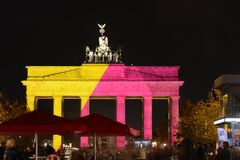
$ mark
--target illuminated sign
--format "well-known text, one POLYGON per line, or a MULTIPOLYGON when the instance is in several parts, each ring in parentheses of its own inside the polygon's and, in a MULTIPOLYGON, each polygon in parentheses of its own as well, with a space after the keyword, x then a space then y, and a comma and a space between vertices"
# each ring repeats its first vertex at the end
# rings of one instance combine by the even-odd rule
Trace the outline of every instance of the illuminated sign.
POLYGON ((217 125, 222 123, 233 122, 240 122, 240 118, 224 118, 214 121, 214 125, 217 125))

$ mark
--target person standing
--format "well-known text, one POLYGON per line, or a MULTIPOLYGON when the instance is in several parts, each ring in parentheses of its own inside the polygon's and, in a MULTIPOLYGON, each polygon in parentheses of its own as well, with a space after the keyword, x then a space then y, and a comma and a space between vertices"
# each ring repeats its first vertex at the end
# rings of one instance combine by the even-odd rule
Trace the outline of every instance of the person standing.
POLYGON ((48 142, 46 146, 44 149, 44 156, 47 156, 52 154, 55 153, 55 150, 48 142))
POLYGON ((228 142, 224 142, 223 144, 223 148, 219 150, 217 157, 217 160, 231 160, 230 156, 231 157, 229 142, 228 144, 228 142))
POLYGON ((223 148, 222 153, 223 151, 222 157, 223 155, 223 160, 230 160, 230 147, 228 142, 224 142, 223 144, 223 148))
POLYGON ((205 146, 204 145, 199 143, 196 151, 196 160, 206 160, 206 156, 205 155, 206 151, 205 150, 205 146))
POLYGON ((16 147, 16 144, 15 139, 11 138, 7 140, 6 143, 6 148, 4 153, 3 160, 27 160, 27 156, 26 158, 23 153, 16 147))
POLYGON ((3 160, 4 152, 4 147, 1 141, 0 144, 0 160, 3 160))

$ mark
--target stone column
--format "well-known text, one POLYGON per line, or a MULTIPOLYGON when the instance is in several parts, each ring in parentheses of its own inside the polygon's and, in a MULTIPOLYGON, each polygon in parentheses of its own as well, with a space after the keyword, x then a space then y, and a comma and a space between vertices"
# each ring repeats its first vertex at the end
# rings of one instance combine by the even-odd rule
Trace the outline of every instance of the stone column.
POLYGON ((35 106, 36 102, 35 104, 36 101, 35 96, 27 96, 27 107, 28 107, 30 111, 34 111, 36 108, 36 104, 35 106))
POLYGON ((177 126, 179 115, 179 98, 181 97, 177 96, 172 96, 171 99, 171 144, 173 145, 175 141, 176 143, 176 136, 177 126))
POLYGON ((143 135, 144 139, 148 140, 152 140, 152 97, 148 96, 146 96, 143 98, 144 110, 144 130, 143 128, 144 132, 143 135))
MULTIPOLYGON (((125 97, 121 96, 117 96, 119 97, 116 97, 116 120, 121 123, 125 124, 125 97)), ((117 148, 120 149, 125 147, 125 137, 123 136, 118 136, 117 139, 117 148)))
MULTIPOLYGON (((53 109, 53 113, 54 115, 62 117, 62 96, 54 96, 53 99, 53 104, 54 102, 53 109)), ((61 146, 62 140, 62 136, 57 135, 53 135, 53 147, 57 152, 57 149, 61 146)))
MULTIPOLYGON (((89 101, 90 101, 89 97, 87 97, 83 96, 85 97, 80 97, 81 99, 81 107, 80 105, 81 109, 80 109, 81 111, 81 117, 84 116, 89 115, 89 101)), ((88 147, 88 136, 81 136, 80 139, 80 147, 88 147)))

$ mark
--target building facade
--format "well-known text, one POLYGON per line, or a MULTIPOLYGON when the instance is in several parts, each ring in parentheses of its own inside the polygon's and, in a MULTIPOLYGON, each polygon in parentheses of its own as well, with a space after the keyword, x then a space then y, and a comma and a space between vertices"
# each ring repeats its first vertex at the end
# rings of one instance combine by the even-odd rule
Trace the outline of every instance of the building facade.
POLYGON ((220 105, 219 118, 213 123, 216 125, 220 128, 223 128, 226 135, 226 137, 224 141, 228 140, 230 144, 231 145, 239 150, 240 150, 240 75, 236 75, 227 74, 223 75, 222 75, 216 79, 214 83, 214 87, 219 89, 221 90, 223 94, 221 106, 220 105))
MULTIPOLYGON (((169 138, 169 142, 173 144, 176 140, 175 134, 179 115, 179 88, 183 85, 183 81, 179 80, 178 74, 179 70, 179 66, 127 66, 122 63, 121 56, 121 49, 118 49, 116 52, 112 51, 108 45, 108 39, 103 34, 105 25, 99 25, 100 29, 101 37, 99 37, 99 44, 93 52, 88 46, 85 53, 86 58, 84 63, 80 66, 26 66, 28 75, 26 80, 22 81, 23 85, 26 86, 26 94, 27 104, 31 111, 37 109, 37 101, 40 99, 53 99, 53 114, 60 116, 64 116, 62 104, 65 99, 77 98, 81 99, 80 109, 81 111, 81 116, 89 115, 89 104, 90 100, 95 98, 106 99, 114 99, 116 102, 116 120, 122 123, 125 123, 125 99, 132 98, 140 98, 143 103, 143 139, 148 140, 152 140, 152 99, 167 99, 169 104, 168 109, 168 118, 169 124, 168 128, 169 138)), ((117 147, 121 148, 125 146, 125 137, 117 137, 117 147)), ((56 149, 61 143, 61 137, 54 134, 53 143, 56 149)), ((81 146, 89 146, 88 137, 81 137, 81 146)))

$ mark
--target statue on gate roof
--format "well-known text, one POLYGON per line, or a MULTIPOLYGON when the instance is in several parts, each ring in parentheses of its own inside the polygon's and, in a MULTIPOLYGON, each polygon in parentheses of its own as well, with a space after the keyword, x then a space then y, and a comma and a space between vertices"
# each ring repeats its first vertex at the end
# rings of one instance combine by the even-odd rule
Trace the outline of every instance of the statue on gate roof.
POLYGON ((85 63, 122 63, 120 59, 121 55, 121 50, 119 53, 119 50, 115 52, 112 53, 112 52, 108 44, 108 37, 107 37, 104 35, 105 31, 104 27, 105 29, 106 24, 97 24, 100 29, 99 30, 99 31, 101 35, 98 40, 99 44, 96 48, 94 52, 92 52, 88 46, 85 50, 86 54, 85 61, 85 63))

